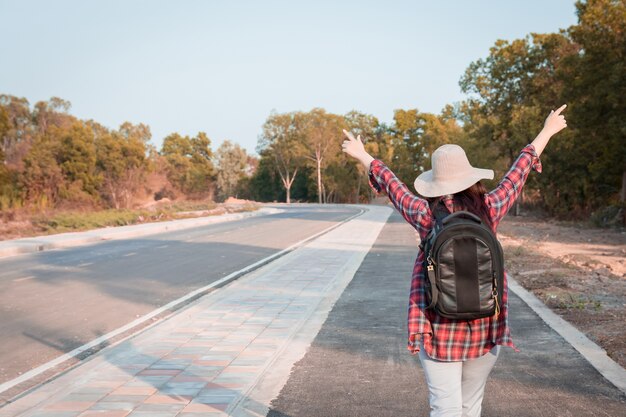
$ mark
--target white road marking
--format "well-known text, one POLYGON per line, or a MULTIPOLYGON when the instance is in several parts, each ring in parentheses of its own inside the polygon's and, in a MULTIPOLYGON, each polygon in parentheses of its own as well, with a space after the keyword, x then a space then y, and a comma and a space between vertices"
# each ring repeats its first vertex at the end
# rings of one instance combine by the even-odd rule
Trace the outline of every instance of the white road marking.
POLYGON ((93 265, 93 262, 86 262, 88 263, 83 263, 76 266, 78 267, 84 267, 88 266, 93 265))
POLYGON ((138 254, 135 252, 130 252, 132 253, 128 253, 122 256, 127 257, 133 256, 138 254))
POLYGON ((155 248, 160 249, 161 249, 169 247, 170 246, 166 244, 164 245, 158 246, 155 248))
POLYGON ((25 276, 27 277, 23 277, 12 280, 15 282, 19 282, 29 280, 35 278, 34 276, 25 276))
POLYGON ((193 242, 197 241, 201 239, 206 239, 206 238, 215 236, 219 234, 220 233, 213 233, 215 234, 202 235, 191 238, 182 241, 185 242, 193 242))

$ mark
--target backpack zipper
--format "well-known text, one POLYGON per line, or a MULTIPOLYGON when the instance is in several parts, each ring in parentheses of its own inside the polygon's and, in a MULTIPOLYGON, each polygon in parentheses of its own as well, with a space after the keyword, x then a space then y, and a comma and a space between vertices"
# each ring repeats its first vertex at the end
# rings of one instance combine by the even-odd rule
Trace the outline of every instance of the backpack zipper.
POLYGON ((434 270, 434 266, 432 265, 436 265, 436 264, 433 259, 430 253, 427 256, 427 264, 428 262, 427 269, 430 271, 434 270))

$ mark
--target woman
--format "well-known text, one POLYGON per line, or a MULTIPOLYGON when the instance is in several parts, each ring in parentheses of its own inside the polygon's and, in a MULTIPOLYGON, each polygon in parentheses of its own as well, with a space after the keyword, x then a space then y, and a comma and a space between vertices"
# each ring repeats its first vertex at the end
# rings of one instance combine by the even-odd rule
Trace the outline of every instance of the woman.
MULTIPOLYGON (((423 241, 433 226, 433 210, 437 207, 449 211, 467 210, 479 216, 495 233, 499 223, 517 199, 531 169, 542 172, 539 157, 552 136, 566 127, 566 121, 561 112, 565 109, 565 104, 547 117, 542 130, 530 145, 523 148, 519 156, 497 187, 488 194, 480 182, 481 179, 493 179, 493 170, 479 169, 471 166, 462 148, 457 145, 443 145, 432 154, 432 170, 422 173, 415 181, 415 188, 422 196, 435 199, 430 202, 413 194, 409 190, 382 161, 375 159, 366 152, 360 138, 344 130, 347 139, 342 144, 343 151, 361 162, 369 171, 370 184, 377 192, 385 191, 395 207, 416 230, 423 241)), ((484 390, 487 378, 496 361, 500 345, 516 349, 509 332, 507 297, 508 293, 506 273, 504 280, 504 289, 500 314, 475 320, 455 320, 442 317, 431 309, 426 309, 425 275, 423 266, 424 254, 420 250, 413 270, 408 317, 408 348, 413 354, 418 353, 428 384, 431 416, 480 416, 484 390)))

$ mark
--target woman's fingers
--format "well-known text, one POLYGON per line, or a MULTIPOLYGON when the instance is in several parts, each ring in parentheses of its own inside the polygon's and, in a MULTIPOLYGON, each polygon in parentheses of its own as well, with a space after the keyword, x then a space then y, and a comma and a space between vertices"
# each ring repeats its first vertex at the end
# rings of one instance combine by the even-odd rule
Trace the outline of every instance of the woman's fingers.
POLYGON ((544 129, 552 135, 562 130, 567 127, 567 122, 564 115, 560 114, 566 109, 567 105, 568 104, 564 104, 557 109, 550 112, 544 123, 544 129))
POLYGON ((353 141, 356 140, 351 132, 348 131, 344 129, 343 130, 344 135, 348 138, 348 139, 353 141))
POLYGON ((343 128, 343 132, 346 137, 351 141, 360 142, 362 142, 360 134, 355 138, 353 134, 350 132, 344 129, 343 128))
POLYGON ((567 106, 567 104, 565 104, 563 105, 555 111, 556 116, 557 115, 561 115, 560 114, 567 106))
POLYGON ((356 139, 352 133, 344 129, 343 132, 346 138, 342 143, 342 151, 350 156, 357 158, 364 152, 363 144, 362 144, 360 135, 358 135, 356 139))
POLYGON ((351 145, 353 142, 349 139, 342 141, 342 151, 346 153, 349 153, 349 148, 350 150, 351 145))

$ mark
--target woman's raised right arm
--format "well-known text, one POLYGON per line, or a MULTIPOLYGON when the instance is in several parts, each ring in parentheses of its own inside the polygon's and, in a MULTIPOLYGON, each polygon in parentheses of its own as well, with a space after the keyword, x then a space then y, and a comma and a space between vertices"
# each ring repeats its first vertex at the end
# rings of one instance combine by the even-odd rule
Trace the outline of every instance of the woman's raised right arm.
POLYGON ((409 224, 418 230, 428 230, 431 226, 431 222, 430 209, 427 201, 411 193, 406 185, 396 177, 394 173, 381 161, 374 158, 366 152, 359 136, 356 139, 351 133, 344 130, 347 140, 343 141, 342 148, 344 152, 360 161, 368 171, 370 186, 378 192, 385 191, 392 203, 409 224))

